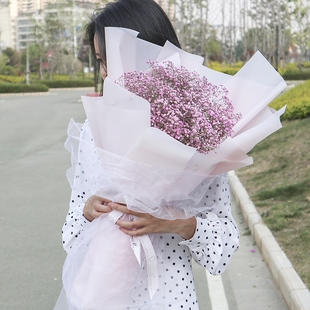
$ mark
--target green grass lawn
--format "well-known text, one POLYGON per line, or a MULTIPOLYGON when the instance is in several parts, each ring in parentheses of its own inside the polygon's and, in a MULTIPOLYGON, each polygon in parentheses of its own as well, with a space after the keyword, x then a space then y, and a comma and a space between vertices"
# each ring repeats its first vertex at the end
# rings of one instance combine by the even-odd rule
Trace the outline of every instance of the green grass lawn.
POLYGON ((310 288, 310 118, 298 120, 283 121, 283 128, 276 132, 260 143, 252 150, 250 154, 254 159, 254 165, 245 167, 236 172, 245 187, 263 219, 273 233, 278 242, 288 257, 298 273, 308 288, 310 288))

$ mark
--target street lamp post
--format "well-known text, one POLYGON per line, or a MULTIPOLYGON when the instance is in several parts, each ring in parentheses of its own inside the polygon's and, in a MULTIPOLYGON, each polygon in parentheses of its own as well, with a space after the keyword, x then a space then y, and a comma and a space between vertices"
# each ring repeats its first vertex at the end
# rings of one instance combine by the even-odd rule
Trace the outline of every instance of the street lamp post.
POLYGON ((26 68, 25 72, 26 84, 28 85, 30 84, 29 77, 29 72, 30 74, 29 69, 29 45, 27 41, 26 59, 26 68))
POLYGON ((74 52, 74 56, 76 60, 77 58, 77 43, 76 26, 76 22, 75 5, 75 0, 73 0, 73 36, 74 52))

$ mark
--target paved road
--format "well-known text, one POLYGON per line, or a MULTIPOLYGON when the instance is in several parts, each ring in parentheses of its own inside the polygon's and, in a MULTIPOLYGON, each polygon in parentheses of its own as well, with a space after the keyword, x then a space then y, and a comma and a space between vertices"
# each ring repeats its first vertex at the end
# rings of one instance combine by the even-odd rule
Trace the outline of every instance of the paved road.
MULTIPOLYGON (((61 270, 65 255, 61 246, 61 228, 68 206, 70 190, 64 173, 70 164, 70 157, 63 147, 66 136, 66 128, 71 116, 77 121, 83 121, 85 117, 79 96, 85 94, 90 90, 76 90, 74 91, 51 91, 49 95, 35 96, 0 96, 0 166, 1 170, 0 187, 0 310, 52 310, 61 288, 61 270)), ((207 278, 204 270, 194 264, 196 283, 201 310, 243 310, 247 309, 256 310, 260 309, 285 310, 286 306, 251 236, 246 234, 247 230, 239 210, 235 207, 234 213, 241 232, 241 248, 235 255, 228 271, 219 278, 207 278)))
POLYGON ((199 279, 197 289, 200 310, 268 310, 288 310, 286 304, 261 255, 258 248, 255 244, 254 240, 250 233, 239 208, 233 201, 232 209, 234 217, 238 225, 240 232, 240 247, 233 257, 231 264, 225 273, 221 276, 222 280, 222 287, 210 280, 205 281, 205 274, 203 268, 194 264, 194 271, 196 274, 195 280, 199 279), (214 299, 211 295, 215 295, 214 299))
POLYGON ((79 97, 87 93, 85 91, 66 91, 52 92, 48 95, 40 96, 0 96, 0 166, 1 170, 0 185, 0 232, 1 238, 0 263, 0 309, 7 310, 48 310, 53 308, 61 288, 61 269, 65 256, 61 246, 61 227, 67 211, 70 194, 69 185, 65 177, 65 172, 70 164, 70 156, 63 146, 66 136, 66 128, 71 117, 81 122, 85 117, 79 97))

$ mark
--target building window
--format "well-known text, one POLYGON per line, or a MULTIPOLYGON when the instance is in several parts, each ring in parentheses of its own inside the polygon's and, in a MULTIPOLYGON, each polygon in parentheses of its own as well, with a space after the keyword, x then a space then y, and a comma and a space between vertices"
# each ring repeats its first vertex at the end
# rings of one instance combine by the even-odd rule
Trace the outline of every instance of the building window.
POLYGON ((19 27, 18 31, 19 29, 19 32, 27 32, 28 30, 28 28, 26 27, 19 27))
POLYGON ((29 20, 19 20, 18 23, 20 25, 27 25, 28 21, 29 20))

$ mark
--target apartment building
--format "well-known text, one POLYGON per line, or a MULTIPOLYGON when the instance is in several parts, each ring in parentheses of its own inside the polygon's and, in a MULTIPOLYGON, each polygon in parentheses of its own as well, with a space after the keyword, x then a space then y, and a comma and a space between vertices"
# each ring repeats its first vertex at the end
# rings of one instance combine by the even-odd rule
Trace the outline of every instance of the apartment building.
POLYGON ((10 8, 9 1, 5 0, 0 0, 0 52, 4 49, 13 45, 12 37, 11 32, 12 34, 12 25, 11 21, 10 8))
MULTIPOLYGON (((81 27, 86 20, 87 16, 95 9, 98 3, 98 0, 74 0, 72 7, 61 7, 62 1, 58 0, 0 0, 0 50, 7 47, 11 47, 19 51, 21 51, 27 47, 27 43, 31 44, 36 42, 35 23, 43 19, 49 15, 60 16, 65 19, 75 19, 77 28, 81 27)), ((174 7, 169 0, 156 0, 167 13, 170 18, 172 18, 174 14, 174 7)))

